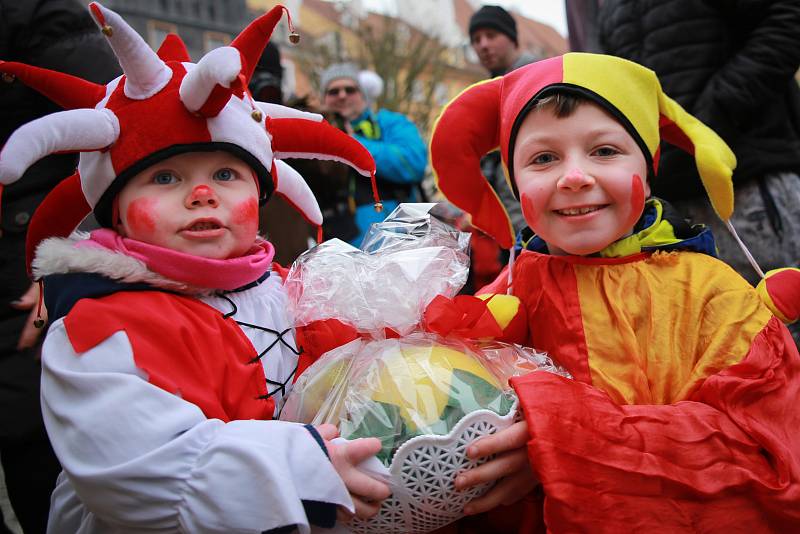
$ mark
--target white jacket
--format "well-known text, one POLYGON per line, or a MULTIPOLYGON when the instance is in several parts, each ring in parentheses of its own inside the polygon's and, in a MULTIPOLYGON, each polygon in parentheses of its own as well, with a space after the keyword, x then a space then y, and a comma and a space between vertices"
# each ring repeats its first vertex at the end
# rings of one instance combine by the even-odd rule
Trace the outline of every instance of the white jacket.
MULTIPOLYGON (((63 470, 52 498, 48 530, 52 533, 121 533, 125 532, 256 533, 295 524, 301 533, 311 529, 303 501, 318 501, 353 508, 348 492, 312 432, 301 424, 253 419, 225 421, 207 417, 201 407, 182 398, 180 391, 171 393, 149 382, 149 375, 137 365, 133 346, 137 344, 123 328, 83 352, 76 352, 67 315, 51 324, 43 346, 42 408, 47 429, 63 470)), ((260 361, 278 411, 297 366, 294 337, 290 329, 280 340, 275 333, 289 329, 286 296, 280 278, 274 274, 255 287, 222 295, 206 294, 157 275, 132 258, 105 250, 76 248, 72 240, 51 240, 38 249, 36 269, 39 276, 70 272, 93 272, 128 283, 140 282, 189 295, 226 314, 236 310, 230 320, 267 328, 240 327, 257 354, 272 345, 260 361)), ((184 346, 181 339, 147 339, 165 347, 165 355, 184 346)), ((155 324, 173 319, 144 309, 155 324)), ((199 361, 219 354, 192 355, 199 361)))

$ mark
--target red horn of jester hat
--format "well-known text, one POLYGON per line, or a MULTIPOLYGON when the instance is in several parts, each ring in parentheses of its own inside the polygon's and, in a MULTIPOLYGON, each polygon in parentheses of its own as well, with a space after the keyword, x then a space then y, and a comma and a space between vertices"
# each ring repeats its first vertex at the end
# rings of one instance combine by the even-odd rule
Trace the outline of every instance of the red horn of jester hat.
POLYGON ((502 203, 480 172, 480 157, 499 147, 511 185, 514 190, 513 143, 522 121, 536 101, 557 90, 581 94, 599 104, 621 122, 638 143, 656 173, 660 140, 664 140, 694 155, 699 174, 715 210, 722 220, 729 219, 733 211, 733 189, 731 177, 736 161, 733 153, 721 138, 664 94, 654 72, 637 64, 620 58, 598 54, 570 53, 522 67, 506 75, 469 87, 446 106, 435 123, 430 146, 431 164, 440 190, 453 203, 470 214, 474 225, 494 238, 503 248, 511 248, 514 238, 512 226, 502 203))
POLYGON ((91 209, 102 226, 112 227, 112 201, 130 177, 156 162, 184 152, 225 150, 249 164, 256 173, 263 201, 274 191, 282 195, 312 223, 321 226, 322 218, 317 202, 302 176, 275 158, 286 157, 329 159, 346 163, 373 182, 373 194, 378 202, 374 181, 375 165, 370 153, 353 138, 324 122, 320 115, 254 101, 247 88, 250 76, 274 28, 287 8, 279 5, 255 20, 229 45, 211 51, 195 64, 190 62, 185 46, 178 36, 169 36, 157 53, 116 13, 96 3, 89 4, 90 12, 116 55, 125 74, 103 86, 69 75, 14 62, 0 62, 5 81, 21 80, 66 109, 25 124, 12 134, 0 153, 0 184, 11 184, 20 178, 29 166, 46 155, 59 152, 80 152, 78 174, 52 193, 57 197, 42 205, 47 213, 38 213, 34 232, 27 237, 31 248, 48 235, 68 235, 91 209), (78 183, 86 202, 74 201, 78 183), (61 221, 58 229, 46 220, 61 221))

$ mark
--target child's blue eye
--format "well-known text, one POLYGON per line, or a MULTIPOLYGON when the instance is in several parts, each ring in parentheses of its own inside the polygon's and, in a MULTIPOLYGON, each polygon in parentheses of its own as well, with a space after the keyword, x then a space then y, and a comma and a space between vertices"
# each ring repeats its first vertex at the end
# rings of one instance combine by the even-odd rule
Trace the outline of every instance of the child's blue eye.
POLYGON ((173 183, 178 180, 177 179, 172 172, 162 172, 157 174, 153 178, 153 182, 160 185, 165 185, 173 183))
POLYGON ((619 152, 618 150, 612 147, 601 147, 597 149, 596 149, 595 153, 599 156, 603 157, 608 156, 612 156, 618 154, 619 152))
POLYGON ((235 174, 233 170, 226 168, 220 169, 215 172, 214 177, 215 180, 224 181, 229 181, 235 179, 235 174))
POLYGON ((532 161, 532 163, 537 164, 545 164, 553 162, 555 158, 552 154, 544 153, 545 154, 540 154, 535 157, 532 161))

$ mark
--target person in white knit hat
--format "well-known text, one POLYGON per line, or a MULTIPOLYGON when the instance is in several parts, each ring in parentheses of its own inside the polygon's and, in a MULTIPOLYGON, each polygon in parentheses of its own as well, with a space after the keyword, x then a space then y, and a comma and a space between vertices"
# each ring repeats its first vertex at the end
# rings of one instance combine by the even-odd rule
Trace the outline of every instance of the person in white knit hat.
POLYGON ((366 147, 376 161, 378 189, 384 205, 383 213, 377 213, 373 210, 371 192, 363 187, 364 183, 351 173, 346 199, 334 206, 323 206, 323 211, 330 226, 323 225, 327 237, 337 237, 358 246, 372 223, 379 222, 400 203, 419 199, 419 185, 423 178, 427 164, 427 148, 416 126, 405 115, 385 109, 372 110, 370 105, 380 93, 382 82, 376 74, 361 70, 353 63, 337 63, 330 66, 322 73, 320 83, 323 108, 339 115, 340 126, 366 147))

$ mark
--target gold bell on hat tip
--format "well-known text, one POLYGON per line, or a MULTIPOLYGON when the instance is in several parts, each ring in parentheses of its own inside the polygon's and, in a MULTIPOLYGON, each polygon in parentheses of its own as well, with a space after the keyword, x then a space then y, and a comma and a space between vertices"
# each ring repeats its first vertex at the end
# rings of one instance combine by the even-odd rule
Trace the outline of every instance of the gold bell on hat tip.
POLYGON ((106 24, 101 27, 101 32, 105 35, 109 37, 113 36, 113 31, 112 27, 106 24))
POLYGON ((254 109, 251 113, 251 117, 254 121, 259 122, 262 120, 263 116, 262 112, 258 109, 254 109))
POLYGON ((374 206, 375 211, 379 213, 383 211, 383 204, 380 202, 376 202, 375 201, 374 206))
POLYGON ((2 73, 2 80, 6 83, 13 83, 16 77, 13 74, 9 73, 2 73))
POLYGON ((289 41, 293 44, 298 44, 300 40, 300 36, 297 32, 293 31, 292 31, 289 36, 289 41))
POLYGON ((39 318, 36 318, 33 323, 34 327, 38 328, 42 328, 43 327, 45 322, 43 319, 39 318))

